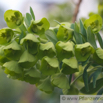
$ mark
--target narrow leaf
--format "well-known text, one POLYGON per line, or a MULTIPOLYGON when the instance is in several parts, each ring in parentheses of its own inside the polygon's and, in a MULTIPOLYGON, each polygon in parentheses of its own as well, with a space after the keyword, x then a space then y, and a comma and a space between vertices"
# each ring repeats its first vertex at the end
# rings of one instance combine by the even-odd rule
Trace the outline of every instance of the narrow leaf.
POLYGON ((74 36, 77 44, 82 44, 83 42, 82 41, 82 37, 79 32, 79 28, 77 24, 75 22, 74 29, 74 36))
POLYGON ((100 46, 103 50, 103 41, 101 35, 98 33, 100 32, 96 33, 96 36, 100 45, 100 46))
POLYGON ((53 42, 53 44, 55 44, 59 41, 58 40, 54 31, 52 30, 48 30, 45 32, 46 38, 47 36, 48 41, 53 42))
POLYGON ((90 83, 90 81, 92 78, 93 76, 93 88, 96 88, 96 80, 99 75, 101 72, 102 67, 98 68, 94 73, 93 72, 89 78, 88 82, 90 83))
POLYGON ((89 85, 89 90, 88 93, 85 89, 85 85, 84 87, 80 89, 80 93, 81 92, 85 94, 92 94, 97 92, 103 85, 103 78, 101 78, 97 80, 96 83, 97 84, 95 89, 94 87, 93 89, 93 83, 92 81, 89 85))
POLYGON ((95 50, 97 48, 95 36, 90 26, 87 28, 87 33, 88 37, 87 35, 88 41, 94 48, 95 50))
POLYGON ((28 13, 26 13, 26 17, 28 25, 29 26, 30 26, 32 18, 30 14, 28 13))
POLYGON ((35 17, 32 7, 30 7, 30 12, 33 19, 34 21, 35 19, 35 17))
POLYGON ((87 34, 83 24, 81 20, 80 21, 80 30, 86 41, 87 41, 87 34))
POLYGON ((89 91, 88 80, 88 75, 87 70, 91 64, 90 62, 89 65, 88 63, 84 70, 83 74, 83 78, 85 86, 86 91, 88 92, 89 91))

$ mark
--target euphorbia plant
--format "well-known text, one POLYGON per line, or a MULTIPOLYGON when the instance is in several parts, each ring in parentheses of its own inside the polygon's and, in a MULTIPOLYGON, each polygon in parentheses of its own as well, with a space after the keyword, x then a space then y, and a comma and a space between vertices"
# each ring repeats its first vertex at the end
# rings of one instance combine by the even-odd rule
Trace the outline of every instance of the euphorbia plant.
POLYGON ((102 72, 103 64, 103 41, 99 32, 101 30, 102 26, 102 19, 99 15, 95 14, 93 15, 83 23, 81 20, 79 26, 75 21, 74 25, 67 22, 60 23, 55 27, 50 27, 50 25, 47 19, 45 18, 40 19, 42 20, 35 20, 35 16, 31 7, 30 8, 30 13, 26 13, 24 17, 21 12, 14 10, 7 10, 4 15, 4 18, 6 22, 8 27, 0 30, 0 64, 2 68, 9 78, 15 79, 27 82, 31 84, 36 84, 37 88, 44 92, 49 93, 53 92, 54 88, 57 87, 62 89, 64 95, 65 94, 77 94, 80 92, 86 94, 92 94, 97 92, 102 93, 103 79, 103 78, 99 76, 102 72), (80 89, 77 88, 75 84, 80 77, 84 78, 83 79, 84 85, 85 86, 80 89), (71 78, 78 72, 79 75, 73 79, 71 78), (100 45, 99 49, 95 41, 98 41, 100 45), (80 70, 81 66, 82 68, 82 73, 80 70))

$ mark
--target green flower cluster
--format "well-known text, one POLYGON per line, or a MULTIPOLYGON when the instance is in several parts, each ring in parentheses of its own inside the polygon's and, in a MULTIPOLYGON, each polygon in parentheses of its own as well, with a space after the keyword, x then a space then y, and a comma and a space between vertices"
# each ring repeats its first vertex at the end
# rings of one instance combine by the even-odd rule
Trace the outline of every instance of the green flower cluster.
POLYGON ((101 47, 103 47, 102 40, 99 35, 98 31, 100 31, 102 24, 102 20, 100 16, 96 14, 92 16, 87 20, 86 20, 83 25, 82 21, 80 21, 80 29, 79 27, 76 23, 74 24, 66 23, 64 22, 55 27, 50 27, 50 25, 47 19, 45 18, 40 19, 42 20, 35 20, 35 17, 32 8, 30 8, 30 13, 27 13, 25 17, 18 11, 14 10, 7 10, 4 15, 5 20, 9 28, 4 28, 0 30, 0 64, 9 78, 15 79, 27 82, 31 84, 35 84, 36 85, 38 89, 47 93, 51 93, 54 89, 56 87, 60 88, 62 89, 64 94, 72 94, 72 90, 73 90, 73 94, 78 94, 79 90, 74 86, 76 85, 71 84, 71 77, 73 73, 79 72, 79 65, 83 65, 81 66, 87 65, 87 63, 92 61, 94 64, 99 65, 103 65, 103 51, 101 48, 97 48, 96 44, 96 40, 95 37, 97 36, 99 42, 101 47), (69 75, 69 79, 68 77, 67 75, 69 75))

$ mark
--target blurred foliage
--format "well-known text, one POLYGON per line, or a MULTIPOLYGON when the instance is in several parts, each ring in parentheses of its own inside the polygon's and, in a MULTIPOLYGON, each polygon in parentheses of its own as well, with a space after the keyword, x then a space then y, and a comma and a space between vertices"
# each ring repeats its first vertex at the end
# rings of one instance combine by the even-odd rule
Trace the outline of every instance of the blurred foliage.
POLYGON ((47 16, 48 14, 48 19, 50 23, 51 26, 54 26, 58 24, 53 20, 56 20, 60 22, 71 22, 73 14, 74 8, 73 10, 73 6, 71 2, 67 2, 63 4, 51 4, 49 10, 48 8, 47 16))

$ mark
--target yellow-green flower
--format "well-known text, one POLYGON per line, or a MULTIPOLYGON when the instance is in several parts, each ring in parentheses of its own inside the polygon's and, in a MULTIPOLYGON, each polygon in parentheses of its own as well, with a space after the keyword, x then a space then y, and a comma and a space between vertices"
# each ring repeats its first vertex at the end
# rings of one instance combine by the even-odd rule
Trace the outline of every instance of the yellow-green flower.
POLYGON ((85 19, 84 26, 86 29, 90 26, 91 26, 91 27, 94 33, 95 32, 96 33, 100 31, 102 27, 102 19, 100 15, 96 14, 91 16, 90 17, 90 18, 86 20, 85 19))
POLYGON ((13 29, 18 27, 19 26, 23 23, 23 18, 22 13, 16 10, 7 10, 4 15, 4 18, 8 26, 9 27, 13 29))
POLYGON ((4 28, 0 30, 0 43, 1 45, 5 45, 6 43, 10 42, 14 34, 14 33, 11 29, 7 28, 4 28))

